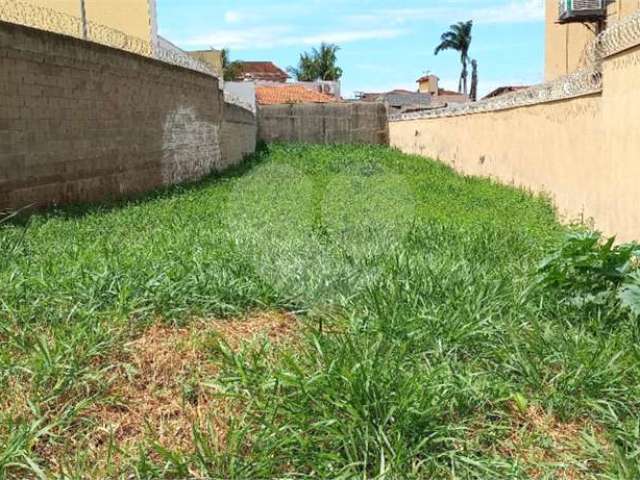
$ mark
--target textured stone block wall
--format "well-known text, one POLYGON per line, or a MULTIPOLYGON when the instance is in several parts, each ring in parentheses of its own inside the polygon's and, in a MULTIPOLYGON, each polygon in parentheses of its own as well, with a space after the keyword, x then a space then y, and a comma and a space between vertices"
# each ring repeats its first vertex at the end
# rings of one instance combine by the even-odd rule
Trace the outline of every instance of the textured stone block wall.
POLYGON ((223 161, 225 165, 231 166, 240 163, 246 156, 255 152, 257 140, 257 125, 256 116, 250 111, 234 104, 229 103, 225 103, 224 112, 224 119, 221 130, 221 145, 223 161))
POLYGON ((96 201, 129 195, 176 183, 195 180, 225 166, 221 155, 219 138, 223 112, 223 98, 215 78, 143 57, 65 36, 0 22, 0 211, 35 204, 39 206, 61 203, 96 201))
POLYGON ((266 106, 258 108, 258 125, 259 133, 258 138, 266 142, 296 142, 318 144, 378 144, 387 145, 389 141, 388 118, 386 108, 383 104, 369 103, 333 103, 331 104, 301 104, 266 106))

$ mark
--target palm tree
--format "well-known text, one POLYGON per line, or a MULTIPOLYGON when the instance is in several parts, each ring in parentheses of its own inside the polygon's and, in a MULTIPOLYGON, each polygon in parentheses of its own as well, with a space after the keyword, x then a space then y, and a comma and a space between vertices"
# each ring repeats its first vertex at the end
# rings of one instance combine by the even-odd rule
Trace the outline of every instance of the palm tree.
POLYGON ((343 70, 337 66, 337 52, 341 49, 337 45, 322 43, 319 50, 313 48, 313 56, 316 60, 319 78, 326 81, 337 81, 343 76, 343 70))
POLYGON ((308 53, 306 52, 301 54, 298 64, 298 67, 288 67, 287 70, 291 75, 295 77, 297 81, 315 81, 320 77, 315 59, 308 53))
POLYGON ((303 52, 300 56, 298 67, 289 67, 288 70, 298 81, 313 81, 317 80, 336 81, 340 79, 343 74, 343 70, 337 66, 337 53, 340 49, 339 45, 327 44, 323 42, 319 49, 313 48, 311 52, 303 52))
POLYGON ((467 93, 467 86, 469 51, 472 40, 472 34, 473 20, 465 22, 460 22, 450 26, 450 30, 441 35, 441 42, 436 48, 434 53, 437 55, 444 50, 455 50, 460 53, 462 68, 458 89, 459 93, 467 93))
POLYGON ((477 60, 473 59, 471 61, 472 71, 471 80, 470 95, 469 93, 470 98, 473 102, 477 101, 478 83, 478 65, 477 60))

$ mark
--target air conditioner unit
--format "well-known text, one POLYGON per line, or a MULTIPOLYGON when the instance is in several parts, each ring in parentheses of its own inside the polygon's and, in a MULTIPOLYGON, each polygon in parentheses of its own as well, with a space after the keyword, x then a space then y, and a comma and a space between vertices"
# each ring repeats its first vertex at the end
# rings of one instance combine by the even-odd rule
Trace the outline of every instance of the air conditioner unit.
POLYGON ((559 16, 559 23, 586 22, 597 22, 606 19, 606 9, 608 0, 560 0, 559 5, 560 9, 559 16))

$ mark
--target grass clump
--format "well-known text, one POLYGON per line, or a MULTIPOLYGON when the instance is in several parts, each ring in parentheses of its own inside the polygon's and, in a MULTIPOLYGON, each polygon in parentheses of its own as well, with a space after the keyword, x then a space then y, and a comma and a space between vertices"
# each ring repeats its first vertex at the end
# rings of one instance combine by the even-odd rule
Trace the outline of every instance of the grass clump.
MULTIPOLYGON (((0 226, 0 246, 12 245, 0 264, 0 387, 4 393, 0 421, 0 478, 22 476, 177 478, 192 476, 235 478, 315 477, 348 478, 634 478, 638 476, 640 361, 635 313, 622 302, 574 302, 573 275, 580 271, 581 285, 592 286, 591 272, 574 266, 563 253, 537 267, 553 251, 569 252, 549 202, 526 192, 459 175, 441 164, 380 147, 277 145, 257 155, 241 170, 188 187, 179 187, 122 205, 61 209, 34 216, 26 225, 14 219, 0 226), (282 341, 268 332, 246 347, 235 343, 237 318, 256 311, 288 312, 297 332, 282 341), (150 412, 139 406, 141 395, 161 404, 150 412), (164 366, 159 373, 152 364, 155 357, 164 366)), ((627 252, 595 240, 585 250, 604 277, 627 252)), ((620 287, 632 292, 634 273, 620 287)))

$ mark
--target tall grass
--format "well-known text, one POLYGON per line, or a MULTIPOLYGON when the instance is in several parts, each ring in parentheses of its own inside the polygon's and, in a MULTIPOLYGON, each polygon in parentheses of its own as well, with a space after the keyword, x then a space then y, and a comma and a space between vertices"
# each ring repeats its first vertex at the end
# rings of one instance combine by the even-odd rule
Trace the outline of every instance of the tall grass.
MULTIPOLYGON (((307 320, 304 338, 275 356, 246 351, 223 350, 224 367, 215 385, 226 395, 241 399, 246 409, 234 425, 222 452, 207 433, 194 428, 194 452, 148 442, 118 473, 171 478, 193 475, 240 478, 313 477, 327 478, 638 478, 640 357, 636 322, 630 312, 605 307, 593 309, 562 300, 562 293, 535 282, 536 265, 560 242, 563 233, 547 201, 488 181, 460 176, 445 166, 385 148, 362 146, 326 147, 289 145, 272 147, 253 158, 244 169, 188 187, 180 187, 122 205, 61 209, 32 217, 28 228, 15 220, 0 226, 0 246, 13 245, 0 264, 0 389, 23 392, 25 408, 0 411, 0 479, 17 471, 47 476, 56 471, 41 446, 61 447, 92 426, 86 412, 103 397, 110 356, 153 322, 186 323, 194 316, 232 317, 253 309, 286 309, 307 320)), ((67 459, 69 476, 91 475, 89 466, 67 459)))

